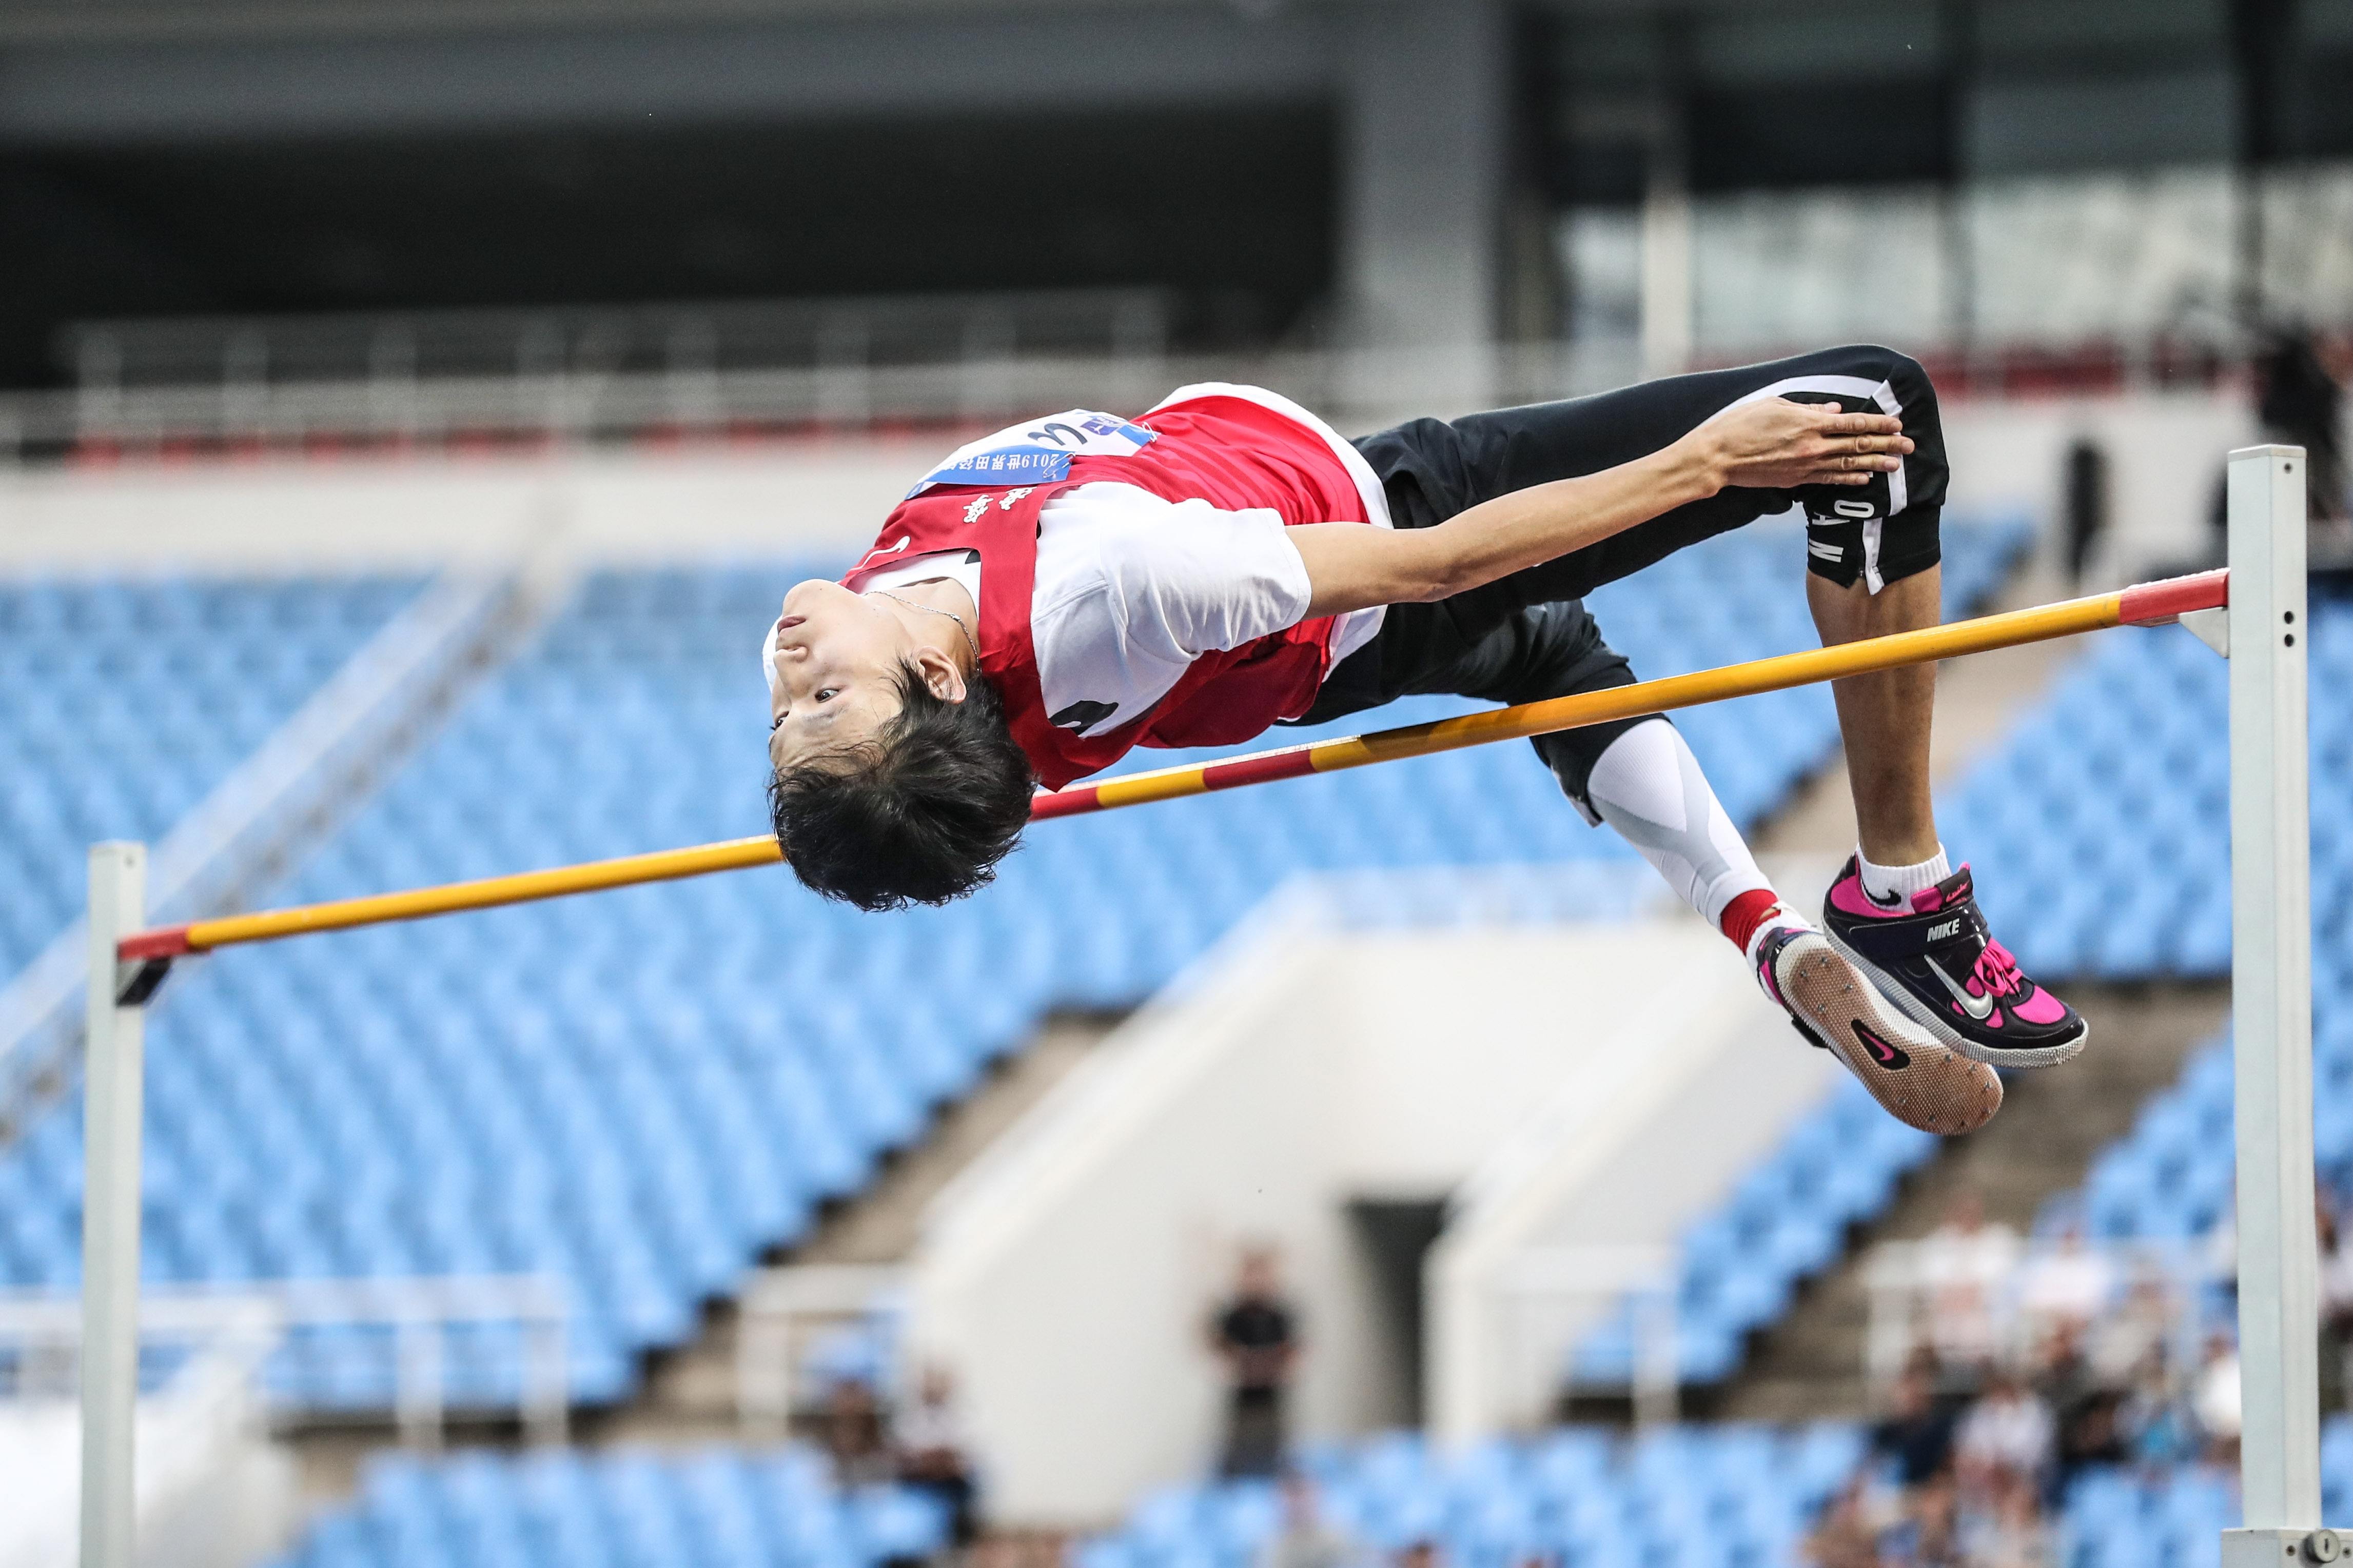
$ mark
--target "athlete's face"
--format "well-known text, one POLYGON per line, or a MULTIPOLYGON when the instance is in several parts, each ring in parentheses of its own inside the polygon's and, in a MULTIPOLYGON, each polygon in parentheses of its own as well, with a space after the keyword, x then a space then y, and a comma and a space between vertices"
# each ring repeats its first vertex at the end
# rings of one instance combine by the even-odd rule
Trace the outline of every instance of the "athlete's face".
POLYGON ((899 671, 918 651, 914 636, 887 604, 854 593, 829 580, 813 579, 797 584, 786 595, 770 635, 772 714, 769 752, 773 767, 782 769, 855 745, 873 736, 900 710, 899 671))

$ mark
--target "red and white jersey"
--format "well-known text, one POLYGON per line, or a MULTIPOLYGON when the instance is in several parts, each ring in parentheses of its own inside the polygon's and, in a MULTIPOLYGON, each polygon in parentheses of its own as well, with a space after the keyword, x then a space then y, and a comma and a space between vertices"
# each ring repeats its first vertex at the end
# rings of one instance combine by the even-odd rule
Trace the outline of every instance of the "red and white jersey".
POLYGON ((1382 622, 1379 608, 1309 621, 1306 570, 1281 530, 1310 521, 1390 522, 1380 484, 1356 450, 1299 405, 1262 389, 1213 383, 1184 388, 1134 421, 1079 409, 1023 424, 964 447, 931 472, 886 522, 874 546, 842 581, 859 591, 944 575, 960 579, 979 605, 981 665, 1003 693, 1015 732, 1048 787, 1057 787, 1113 763, 1134 745, 1185 746, 1237 742, 1305 711, 1330 667, 1370 640, 1382 622))

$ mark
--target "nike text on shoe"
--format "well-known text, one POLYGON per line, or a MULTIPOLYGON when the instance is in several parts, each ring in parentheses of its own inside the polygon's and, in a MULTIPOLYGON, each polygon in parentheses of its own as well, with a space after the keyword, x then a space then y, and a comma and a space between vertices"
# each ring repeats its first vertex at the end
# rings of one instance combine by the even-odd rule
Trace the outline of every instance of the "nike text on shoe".
POLYGON ((1836 1055, 1892 1115, 1915 1129, 1946 1136, 1975 1131, 1992 1118, 2003 1101, 2000 1078, 1989 1068, 1947 1048, 1901 1011, 1817 931, 1786 928, 1767 933, 1757 952, 1758 978, 1768 996, 1786 1009, 1801 1034, 1836 1055))
POLYGON ((1851 858, 1825 900, 1824 922, 1831 942, 1924 1028, 1944 1044, 1978 1061, 2007 1068, 2039 1068, 2064 1062, 2083 1050, 2088 1029, 2078 1013, 2027 976, 2005 947, 1992 938, 1975 898, 1968 867, 1891 910, 1880 905, 1862 884, 1857 860, 1851 858))

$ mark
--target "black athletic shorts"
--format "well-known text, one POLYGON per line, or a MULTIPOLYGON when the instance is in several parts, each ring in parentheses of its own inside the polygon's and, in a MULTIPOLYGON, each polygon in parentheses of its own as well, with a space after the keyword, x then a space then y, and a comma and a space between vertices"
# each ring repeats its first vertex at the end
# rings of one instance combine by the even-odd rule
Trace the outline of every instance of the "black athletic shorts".
MULTIPOLYGON (((1303 723, 1321 723, 1414 694, 1445 693, 1510 704, 1633 683, 1629 662, 1609 647, 1580 599, 1594 588, 1633 574, 1683 547, 1799 503, 1806 510, 1809 568, 1842 587, 1865 579, 1872 591, 1936 565, 1947 469, 1934 391, 1917 362, 1886 348, 1851 345, 1752 366, 1667 378, 1588 397, 1468 416, 1453 421, 1418 419, 1355 442, 1382 481, 1397 527, 1430 527, 1499 494, 1620 465, 1661 449, 1736 402, 1769 395, 1897 416, 1916 446, 1900 471, 1860 487, 1810 487, 1794 491, 1732 489, 1675 510, 1595 545, 1437 603, 1390 605, 1379 635, 1334 669, 1303 723)), ((1535 738, 1535 747, 1589 820, 1587 784, 1595 761, 1636 719, 1535 738)))

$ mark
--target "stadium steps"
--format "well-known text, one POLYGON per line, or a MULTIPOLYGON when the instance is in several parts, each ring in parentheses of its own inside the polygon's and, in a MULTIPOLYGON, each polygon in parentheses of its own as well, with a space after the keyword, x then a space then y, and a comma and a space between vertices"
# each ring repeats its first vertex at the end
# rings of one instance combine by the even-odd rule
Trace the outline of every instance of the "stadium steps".
MULTIPOLYGON (((873 1184, 828 1214, 809 1239, 773 1259, 783 1264, 892 1265, 905 1261, 918 1242, 924 1213, 934 1197, 1112 1032, 1121 1014, 1056 1014, 1044 1022, 1031 1040, 1001 1058, 987 1079, 966 1099, 943 1110, 920 1142, 893 1156, 873 1184)), ((634 1399, 590 1417, 583 1430, 590 1442, 668 1445, 733 1439, 738 1431, 734 1397, 737 1318, 733 1300, 706 1308, 701 1332, 688 1344, 653 1358, 642 1390, 634 1399)))
POLYGON ((1801 1296, 1790 1313, 1767 1331, 1708 1414, 1728 1419, 1778 1421, 1862 1415, 1869 1407, 1860 1355, 1869 1310, 1864 1278, 1872 1247, 1882 1241, 1918 1238, 1936 1227, 1958 1195, 1972 1192, 1983 1199, 1989 1218, 2028 1233, 2046 1198, 2081 1184, 2094 1157, 2131 1130, 2144 1102, 2174 1083, 2189 1055, 2224 1026, 2228 1012, 2228 985, 2219 983, 2167 983, 2139 985, 2069 984, 2064 993, 2088 1018, 2093 1042, 2082 1057, 2055 1072, 2010 1074, 2002 1112, 1981 1132, 1950 1142, 1942 1157, 1918 1171, 1895 1204, 1862 1233, 1840 1266, 1801 1296))
MULTIPOLYGON (((826 1213, 814 1235, 770 1260, 781 1264, 893 1264, 910 1255, 930 1200, 1112 1032, 1121 1015, 1063 1013, 1047 1018, 1029 1042, 1003 1058, 970 1096, 941 1111, 921 1141, 892 1157, 871 1186, 826 1213)), ((656 1353, 635 1396, 617 1405, 575 1413, 575 1444, 594 1448, 632 1447, 673 1450, 732 1444, 740 1437, 734 1394, 737 1324, 733 1299, 710 1303, 693 1339, 674 1352, 656 1353)), ((382 1421, 305 1424, 281 1435, 296 1459, 301 1494, 308 1511, 342 1505, 362 1489, 369 1458, 384 1452, 389 1427, 382 1421)), ((451 1436, 461 1446, 508 1447, 517 1434, 504 1418, 488 1423, 458 1422, 451 1436)))

